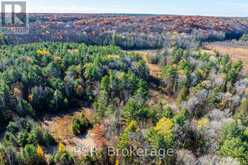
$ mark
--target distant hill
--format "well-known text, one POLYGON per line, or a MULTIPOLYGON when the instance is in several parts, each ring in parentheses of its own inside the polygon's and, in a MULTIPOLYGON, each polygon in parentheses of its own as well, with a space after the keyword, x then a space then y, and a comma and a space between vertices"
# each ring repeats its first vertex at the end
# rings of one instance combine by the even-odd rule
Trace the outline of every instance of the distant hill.
POLYGON ((163 46, 166 41, 174 35, 188 35, 193 37, 200 41, 216 41, 228 39, 237 39, 244 33, 248 32, 248 18, 211 17, 195 16, 184 16, 162 15, 125 14, 44 14, 46 13, 40 14, 30 13, 30 33, 25 35, 6 35, 6 43, 11 44, 25 43, 41 41, 55 41, 78 42, 83 42, 88 44, 105 45, 114 43, 122 48, 131 49, 154 48, 158 48, 163 46))

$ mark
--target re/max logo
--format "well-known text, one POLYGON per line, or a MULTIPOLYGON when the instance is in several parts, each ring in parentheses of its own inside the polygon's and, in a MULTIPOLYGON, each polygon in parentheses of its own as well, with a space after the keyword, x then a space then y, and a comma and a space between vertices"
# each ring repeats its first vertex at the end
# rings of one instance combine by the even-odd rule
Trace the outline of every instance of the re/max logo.
POLYGON ((26 6, 26 1, 1 1, 1 25, 0 29, 5 33, 26 33, 28 29, 28 16, 26 6))

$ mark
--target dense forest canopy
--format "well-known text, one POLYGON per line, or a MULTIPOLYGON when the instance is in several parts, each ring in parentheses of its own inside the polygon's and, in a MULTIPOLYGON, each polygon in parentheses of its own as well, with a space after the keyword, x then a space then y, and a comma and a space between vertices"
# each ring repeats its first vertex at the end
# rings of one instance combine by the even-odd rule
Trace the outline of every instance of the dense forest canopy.
POLYGON ((190 164, 194 162, 215 164, 248 164, 248 146, 248 96, 248 79, 242 71, 242 62, 232 62, 228 56, 210 55, 197 50, 190 51, 185 49, 175 47, 157 52, 154 56, 149 57, 148 64, 138 53, 124 51, 115 46, 86 46, 86 44, 45 42, 13 46, 1 46, 0 53, 0 124, 2 135, 0 149, 0 164, 65 164, 124 164, 190 164), (95 154, 76 156, 65 149, 65 145, 55 140, 50 133, 40 126, 44 116, 51 114, 56 115, 83 106, 90 107, 94 115, 91 119, 82 113, 73 120, 72 132, 76 136, 84 135, 89 129, 100 128, 106 142, 99 148, 95 154), (135 154, 140 150, 145 150, 149 153, 159 151, 158 155, 150 154, 142 156, 138 154, 126 155, 108 155, 106 150, 110 145, 117 150, 133 150, 135 154), (156 77, 149 70, 148 65, 157 65, 161 70, 161 75, 156 77), (172 154, 163 154, 160 149, 172 150, 172 154), (153 92, 159 92, 159 96, 153 96, 153 92), (101 124, 105 127, 97 127, 101 124), (51 147, 55 148, 51 152, 51 147))
POLYGON ((214 17, 190 16, 156 15, 145 15, 139 14, 135 15, 115 14, 33 14, 31 13, 29 17, 29 33, 21 35, 9 34, 2 41, 0 36, 0 43, 11 44, 18 44, 49 41, 52 42, 75 42, 79 43, 83 42, 90 45, 105 45, 114 44, 126 50, 135 49, 155 49, 162 48, 166 45, 170 44, 171 40, 175 40, 178 42, 182 42, 179 40, 197 40, 198 42, 231 40, 240 38, 243 34, 248 32, 248 18, 236 18, 214 17))
MULTIPOLYGON (((2 131, 6 130, 5 135, 4 142, 19 147, 29 147, 34 148, 34 145, 41 144, 39 140, 35 143, 28 137, 33 135, 26 123, 22 125, 17 124, 24 119, 18 119, 19 117, 40 118, 44 115, 50 113, 55 114, 84 104, 89 105, 94 103, 98 110, 102 110, 101 117, 105 112, 100 108, 105 108, 113 111, 115 106, 123 102, 127 102, 129 98, 143 91, 147 90, 148 70, 142 58, 133 54, 129 55, 114 46, 101 47, 93 46, 87 46, 83 44, 55 43, 35 43, 35 44, 12 46, 1 46, 0 69, 0 89, 1 127, 2 131), (19 136, 15 131, 21 131, 19 136), (10 123, 13 119, 16 123, 10 123)), ((74 122, 80 125, 81 119, 74 122)), ((24 159, 16 161, 19 162, 26 160, 24 159)), ((48 139, 43 143, 46 144, 48 139)), ((39 132, 35 132, 35 136, 39 132)), ((74 131, 77 132, 77 127, 74 131)))

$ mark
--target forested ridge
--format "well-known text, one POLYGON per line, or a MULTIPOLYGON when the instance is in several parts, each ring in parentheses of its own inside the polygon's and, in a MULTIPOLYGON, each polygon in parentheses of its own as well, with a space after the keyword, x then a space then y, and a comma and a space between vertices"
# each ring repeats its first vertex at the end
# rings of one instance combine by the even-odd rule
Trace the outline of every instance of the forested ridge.
POLYGON ((248 18, 242 18, 214 17, 192 16, 158 15, 145 15, 139 14, 135 15, 127 14, 73 14, 41 14, 29 13, 29 33, 20 35, 11 34, 7 34, 3 41, 1 37, 0 43, 11 44, 20 44, 46 41, 55 42, 83 42, 90 45, 105 45, 114 44, 126 50, 136 49, 158 49, 170 44, 172 40, 180 43, 184 40, 188 41, 196 41, 199 43, 207 41, 220 41, 240 38, 243 34, 248 32, 248 18))
POLYGON ((149 57, 146 62, 138 53, 124 51, 115 46, 88 46, 84 44, 70 43, 58 43, 45 42, 11 46, 1 46, 0 53, 0 113, 1 121, 0 126, 2 135, 0 149, 0 164, 24 164, 28 165, 37 164, 56 164, 60 165, 89 164, 190 164, 198 163, 205 164, 248 164, 248 147, 248 92, 248 79, 242 70, 242 62, 232 62, 228 56, 210 55, 197 50, 189 50, 176 47, 164 49, 149 57), (48 129, 41 127, 45 117, 50 114, 54 116, 63 114, 81 107, 87 107, 91 109, 93 117, 89 118, 84 112, 74 117, 71 129, 75 137, 83 138, 89 130, 94 130, 97 136, 101 136, 98 140, 101 145, 97 145, 96 152, 92 153, 77 155, 66 150, 66 145, 55 139, 48 129), (150 72, 147 63, 153 64, 160 68, 162 75, 155 77, 150 72), (119 151, 132 150, 134 154, 108 154, 109 146, 119 151), (150 152, 158 150, 157 154, 147 154, 143 155, 137 154, 138 150, 150 152), (158 91, 162 96, 153 101, 152 92, 158 91), (163 154, 160 149, 170 150, 172 154, 163 154), (173 100, 173 106, 171 101, 166 98, 173 100))

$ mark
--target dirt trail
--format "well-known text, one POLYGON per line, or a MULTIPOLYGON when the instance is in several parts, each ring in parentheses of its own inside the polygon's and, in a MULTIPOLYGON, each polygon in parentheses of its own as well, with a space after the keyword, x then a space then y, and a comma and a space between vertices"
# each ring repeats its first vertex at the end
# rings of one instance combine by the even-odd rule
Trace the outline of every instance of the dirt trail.
MULTIPOLYGON (((175 98, 168 96, 158 87, 159 88, 149 88, 149 92, 151 99, 150 97, 149 105, 153 105, 158 103, 161 101, 162 101, 168 104, 174 111, 178 111, 178 109, 176 103, 175 98)), ((133 51, 142 57, 145 61, 149 69, 150 73, 150 75, 154 78, 158 80, 161 80, 162 73, 161 69, 158 65, 154 64, 150 64, 148 58, 149 60, 149 57, 156 55, 157 51, 133 51)))
POLYGON ((149 60, 149 57, 156 55, 157 51, 155 50, 148 50, 146 51, 132 51, 135 53, 141 56, 145 61, 149 69, 150 73, 150 75, 158 79, 162 78, 161 77, 161 69, 158 65, 154 64, 150 64, 148 58, 149 60))

